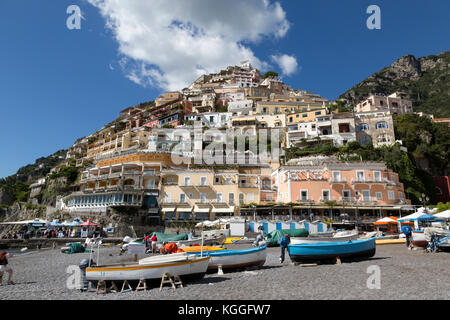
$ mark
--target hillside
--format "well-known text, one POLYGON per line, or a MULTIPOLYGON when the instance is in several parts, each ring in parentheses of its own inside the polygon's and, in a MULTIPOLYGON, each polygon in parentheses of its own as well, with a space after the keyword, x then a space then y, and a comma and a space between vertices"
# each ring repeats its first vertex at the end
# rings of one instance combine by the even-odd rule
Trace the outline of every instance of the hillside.
POLYGON ((406 93, 409 99, 413 100, 413 109, 417 112, 421 111, 433 115, 438 118, 450 118, 450 50, 441 54, 417 58, 412 55, 407 55, 400 58, 391 65, 372 75, 344 93, 338 98, 348 100, 351 104, 355 104, 367 97, 372 93, 380 93, 388 95, 396 91, 400 91, 406 93))

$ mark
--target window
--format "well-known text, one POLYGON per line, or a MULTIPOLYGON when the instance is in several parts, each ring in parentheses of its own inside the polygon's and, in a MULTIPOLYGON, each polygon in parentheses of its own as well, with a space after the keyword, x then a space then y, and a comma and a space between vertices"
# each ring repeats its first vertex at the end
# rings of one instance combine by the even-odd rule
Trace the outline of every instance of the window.
POLYGON ((317 111, 316 110, 315 115, 321 115, 321 111, 317 111))
POLYGON ((227 185, 231 185, 232 183, 232 178, 226 178, 226 183, 227 185))
POLYGON ((381 134, 377 136, 377 142, 380 143, 390 142, 391 141, 389 136, 385 134, 381 134))
POLYGON ((377 122, 376 125, 376 129, 383 129, 388 128, 388 123, 384 121, 379 121, 381 122, 377 122))
POLYGON ((394 200, 395 198, 395 196, 394 191, 390 190, 388 192, 388 199, 390 200, 394 200))
POLYGON ((187 196, 183 193, 181 194, 180 195, 180 203, 185 203, 186 197, 187 196))
POLYGON ((241 193, 239 195, 239 204, 244 204, 244 195, 245 194, 241 193))
POLYGON ((217 203, 222 203, 222 193, 217 193, 216 198, 217 203))
POLYGON ((289 117, 289 122, 293 122, 293 117, 289 117))
POLYGON ((376 192, 376 198, 379 200, 383 199, 382 198, 382 192, 376 192))
POLYGON ((377 182, 381 181, 381 175, 380 171, 374 171, 374 181, 379 181, 377 182))
POLYGON ((184 180, 184 184, 185 186, 189 186, 190 184, 190 177, 185 177, 184 180))
POLYGON ((296 118, 299 118, 300 115, 298 114, 297 113, 296 118))
POLYGON ((365 181, 365 178, 364 171, 357 171, 357 181, 365 181))
MULTIPOLYGON (((171 193, 166 193, 165 196, 165 203, 170 203, 171 201, 171 193)), ((126 202, 125 198, 124 201, 126 202)))
POLYGON ((188 193, 188 198, 191 199, 193 198, 193 194, 192 193, 188 193))
POLYGON ((363 189, 362 194, 363 201, 370 201, 370 191, 368 190, 364 190, 363 189))
POLYGON ((201 186, 206 186, 207 182, 207 177, 201 177, 201 182, 200 180, 201 186))
POLYGON ((254 200, 254 193, 248 193, 247 196, 248 202, 253 202, 254 200))
POLYGON ((308 190, 301 190, 301 196, 300 200, 304 201, 308 200, 308 190))
POLYGON ((400 200, 404 200, 403 194, 404 193, 400 192, 398 193, 399 197, 400 200))
POLYGON ((228 201, 229 199, 228 203, 231 205, 235 204, 234 203, 234 193, 229 193, 228 196, 228 201))
POLYGON ((359 123, 358 130, 359 131, 368 131, 370 128, 368 124, 366 123, 361 123, 360 125, 359 123))
POLYGON ((350 124, 348 123, 342 123, 338 125, 339 131, 339 133, 346 133, 350 132, 350 124))
POLYGON ((348 190, 343 190, 342 192, 342 196, 343 200, 345 200, 349 201, 350 199, 350 191, 348 190))
POLYGON ((156 188, 155 187, 155 180, 149 180, 147 183, 147 188, 152 189, 156 188))
POLYGON ((308 115, 309 114, 305 113, 303 114, 302 115, 303 119, 304 118, 308 116, 308 115))
POLYGON ((172 177, 168 177, 170 178, 167 178, 167 183, 169 184, 173 184, 174 180, 172 177))
POLYGON ((331 174, 333 174, 333 180, 336 181, 341 181, 341 176, 340 171, 335 171, 331 174))
POLYGON ((322 193, 322 200, 325 201, 326 201, 330 200, 330 191, 328 190, 323 190, 322 193))
POLYGON ((202 203, 206 203, 206 193, 201 193, 200 196, 200 202, 202 203))

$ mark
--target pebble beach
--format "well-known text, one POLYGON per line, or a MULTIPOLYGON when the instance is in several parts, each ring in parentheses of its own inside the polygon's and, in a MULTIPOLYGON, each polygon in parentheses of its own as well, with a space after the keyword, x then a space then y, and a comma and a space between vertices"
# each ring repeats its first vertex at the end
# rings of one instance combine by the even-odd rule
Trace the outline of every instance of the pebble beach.
MULTIPOLYGON (((136 292, 97 294, 93 288, 87 292, 67 288, 66 283, 70 275, 66 270, 69 265, 78 265, 83 258, 89 258, 89 253, 64 254, 58 249, 44 249, 39 252, 25 252, 10 259, 10 265, 14 271, 14 285, 0 285, 0 300, 159 300, 242 300, 304 300, 312 299, 327 300, 354 299, 395 300, 399 299, 418 300, 450 299, 450 269, 448 265, 450 254, 445 252, 426 253, 421 250, 409 250, 403 245, 384 245, 377 247, 376 255, 370 259, 356 262, 344 262, 340 264, 322 264, 307 267, 291 264, 288 254, 284 264, 279 263, 280 248, 268 248, 266 263, 262 268, 224 272, 223 276, 216 273, 206 274, 203 279, 188 283, 182 288, 175 290, 168 286, 159 291, 159 283, 152 284, 149 290, 136 292), (368 273, 368 268, 373 265, 378 266, 381 274, 380 288, 368 289, 367 282, 372 273, 368 273)), ((126 254, 119 257, 119 246, 105 246, 100 249, 100 263, 132 261, 132 256, 126 254)), ((6 272, 3 279, 6 283, 6 272)), ((97 252, 93 254, 95 261, 97 252)))

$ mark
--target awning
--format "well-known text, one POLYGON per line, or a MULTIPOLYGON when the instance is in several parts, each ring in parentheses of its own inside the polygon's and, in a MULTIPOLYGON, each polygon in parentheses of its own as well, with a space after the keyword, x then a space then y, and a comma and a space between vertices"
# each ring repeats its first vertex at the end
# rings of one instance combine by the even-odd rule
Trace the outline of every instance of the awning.
POLYGON ((164 207, 166 208, 162 208, 161 211, 164 212, 174 212, 176 208, 174 207, 164 207))
POLYGON ((177 207, 176 211, 179 212, 192 212, 192 207, 177 207))
POLYGON ((234 211, 234 206, 229 206, 231 207, 214 207, 212 210, 212 212, 217 213, 233 213, 234 211))
POLYGON ((208 213, 210 210, 210 208, 208 207, 198 207, 197 204, 194 208, 194 212, 204 213, 208 213))

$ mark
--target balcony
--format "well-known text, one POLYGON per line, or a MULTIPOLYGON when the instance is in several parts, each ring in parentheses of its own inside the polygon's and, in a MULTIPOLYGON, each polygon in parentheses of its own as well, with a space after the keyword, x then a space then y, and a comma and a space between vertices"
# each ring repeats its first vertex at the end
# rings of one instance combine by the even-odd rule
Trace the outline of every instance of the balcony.
POLYGON ((258 185, 255 183, 239 183, 239 187, 242 188, 258 188, 258 185))

